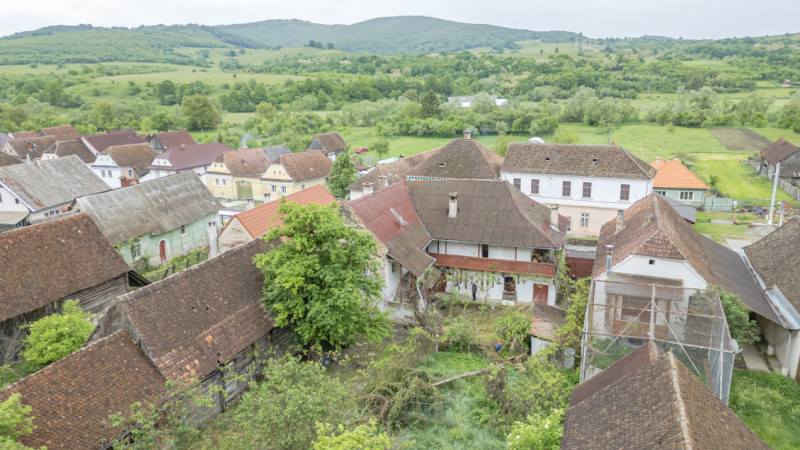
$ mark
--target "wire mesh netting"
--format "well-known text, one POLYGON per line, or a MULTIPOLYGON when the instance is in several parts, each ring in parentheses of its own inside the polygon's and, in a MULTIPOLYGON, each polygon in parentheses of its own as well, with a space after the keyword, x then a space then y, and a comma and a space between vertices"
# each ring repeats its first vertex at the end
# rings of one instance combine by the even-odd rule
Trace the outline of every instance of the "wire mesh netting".
POLYGON ((652 340, 659 348, 666 352, 670 351, 711 388, 720 399, 727 403, 736 349, 730 335, 718 293, 713 290, 684 288, 681 281, 634 276, 620 276, 616 274, 610 280, 594 280, 587 310, 582 343, 581 383, 587 380, 637 348, 648 340, 652 340))

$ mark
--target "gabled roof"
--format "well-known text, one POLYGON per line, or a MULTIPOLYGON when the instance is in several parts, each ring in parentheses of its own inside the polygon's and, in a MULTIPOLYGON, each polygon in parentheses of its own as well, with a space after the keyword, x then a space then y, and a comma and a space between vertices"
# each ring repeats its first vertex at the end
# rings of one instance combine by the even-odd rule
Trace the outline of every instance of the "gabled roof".
POLYGON ((13 132, 9 133, 9 137, 10 136, 14 139, 18 139, 36 137, 37 135, 38 134, 34 131, 23 131, 19 132, 13 132))
POLYGON ((288 154, 280 156, 277 164, 281 165, 294 182, 304 181, 317 178, 326 177, 329 173, 333 163, 322 151, 307 151, 304 152, 288 154))
POLYGON ((110 415, 130 412, 131 405, 137 402, 144 403, 166 392, 165 380, 124 330, 93 343, 67 356, 3 389, 0 393, 0 401, 4 401, 14 393, 21 394, 21 403, 30 407, 35 429, 32 434, 19 438, 18 443, 35 448, 41 447, 81 449, 100 448, 117 438, 125 430, 109 426, 108 419, 110 415))
MULTIPOLYGON (((230 175, 238 177, 254 177, 259 178, 268 168, 271 162, 261 149, 256 148, 250 149, 243 149, 224 152, 214 162, 223 163, 228 170, 230 175)), ((215 173, 212 169, 209 173, 215 173)))
POLYGON ((620 146, 610 145, 511 143, 509 147, 503 164, 502 171, 508 173, 519 173, 569 175, 589 177, 607 177, 629 179, 652 179, 656 174, 656 170, 643 161, 620 146))
POLYGON ((141 175, 149 171, 148 167, 156 156, 156 151, 149 145, 145 143, 137 143, 139 144, 117 145, 111 146, 101 153, 104 155, 108 155, 118 167, 131 167, 137 170, 141 175))
POLYGON ((406 177, 412 171, 420 164, 436 153, 439 149, 438 148, 427 151, 389 163, 376 165, 374 169, 349 185, 347 190, 354 191, 361 191, 364 183, 368 182, 373 184, 373 193, 387 186, 381 185, 379 177, 385 177, 387 185, 393 184, 399 181, 405 181, 406 177))
POLYGON ((327 132, 329 133, 316 134, 307 148, 306 151, 313 150, 321 150, 328 153, 343 150, 346 148, 346 144, 341 136, 336 132, 327 132), (321 145, 316 145, 316 141, 318 141, 321 145))
POLYGON ((191 223, 217 211, 220 207, 211 193, 195 173, 191 172, 183 172, 111 191, 79 198, 76 201, 80 209, 88 213, 107 239, 113 243, 123 242, 147 234, 158 235, 191 223))
MULTIPOLYGON (((643 355, 637 350, 605 370, 614 377, 586 398, 572 405, 565 416, 561 449, 667 448, 725 449, 730 448, 766 449, 770 448, 694 374, 670 352, 650 361, 639 361, 643 355), (629 359, 636 359, 633 365, 629 359)), ((581 385, 572 392, 582 392, 581 385)))
POLYGON ((98 153, 101 153, 111 146, 116 145, 123 145, 141 143, 146 143, 146 141, 134 131, 130 130, 119 130, 111 132, 84 136, 82 138, 92 149, 98 153))
POLYGON ((559 215, 558 232, 550 226, 551 208, 534 201, 504 180, 445 180, 443 181, 406 181, 415 209, 422 224, 434 239, 513 246, 548 248, 561 248, 568 222, 567 218, 559 215), (457 193, 457 217, 453 219, 448 217, 450 196, 453 192, 457 193))
MULTIPOLYGON (((169 277, 121 297, 119 306, 129 319, 143 347, 167 380, 175 380, 185 375, 195 375, 201 380, 273 329, 273 320, 262 304, 263 275, 253 262, 255 255, 269 250, 272 246, 259 238, 169 277)), ((112 330, 115 314, 108 312, 98 325, 99 330, 112 330)))
POLYGON ((0 264, 3 281, 0 285, 0 321, 26 313, 75 293, 102 283, 128 272, 130 268, 118 253, 86 214, 79 214, 74 216, 0 233, 0 264))
POLYGON ((90 151, 83 141, 79 138, 73 138, 75 139, 60 140, 44 152, 47 153, 51 153, 60 158, 65 156, 74 155, 80 158, 84 163, 89 164, 96 160, 96 155, 90 151))
POLYGON ((704 183, 676 158, 669 161, 664 161, 659 158, 649 164, 657 170, 657 172, 653 180, 653 188, 680 189, 709 189, 709 187, 704 183))
POLYGON ((786 299, 790 302, 797 312, 800 312, 800 268, 797 263, 800 259, 800 218, 795 218, 788 221, 774 231, 755 243, 744 247, 744 251, 753 268, 765 284, 767 289, 777 286, 786 299))
POLYGON ((771 164, 775 164, 781 161, 793 153, 798 151, 800 148, 782 138, 781 138, 760 150, 760 156, 771 164))
POLYGON ((278 160, 281 155, 294 153, 285 145, 276 145, 274 146, 264 147, 261 149, 267 157, 271 164, 278 160))
POLYGON ((212 143, 195 144, 168 150, 156 158, 158 160, 166 160, 172 165, 170 167, 151 165, 150 169, 182 170, 210 165, 224 152, 234 151, 230 146, 217 142, 210 142, 212 143))
POLYGON ((726 292, 737 294, 750 309, 776 323, 780 322, 755 280, 738 253, 698 233, 672 208, 664 197, 658 194, 652 194, 634 203, 624 213, 622 230, 617 231, 617 218, 607 222, 601 229, 593 272, 593 278, 600 276, 605 272, 606 264, 607 245, 613 245, 612 268, 632 255, 687 261, 701 277, 711 284, 722 286, 726 292))
POLYGON ((677 213, 687 221, 692 224, 696 223, 697 213, 697 209, 678 200, 670 197, 664 196, 664 198, 673 208, 677 213))
POLYGON ((80 133, 76 130, 69 123, 64 125, 54 127, 46 127, 40 129, 38 135, 41 136, 50 136, 54 137, 59 141, 79 138, 81 137, 80 133))
POLYGON ((6 153, 0 152, 0 167, 5 166, 17 164, 20 164, 24 161, 15 156, 6 153))
POLYGON ((189 146, 190 145, 196 144, 196 142, 187 131, 172 131, 168 132, 155 133, 151 138, 155 137, 167 150, 175 148, 180 148, 181 145, 189 146))
POLYGON ((31 161, 38 158, 41 158, 42 154, 56 143, 56 139, 50 136, 44 137, 32 136, 34 137, 17 138, 7 141, 7 143, 21 159, 25 160, 29 157, 31 161))
POLYGON ((61 158, 38 161, 22 164, 0 167, 0 183, 20 198, 33 212, 72 201, 77 197, 106 191, 110 188, 87 166, 75 155, 61 158))
POLYGON ((378 192, 350 202, 350 206, 376 238, 386 245, 390 256, 416 276, 420 276, 435 260, 423 251, 432 238, 424 229, 417 214, 405 183, 397 183, 378 192))
MULTIPOLYGON (((279 216, 277 216, 277 210, 281 202, 280 200, 275 200, 258 206, 254 208, 235 215, 220 233, 224 233, 226 228, 235 220, 239 221, 253 239, 264 235, 271 229, 281 226, 282 222, 279 216)), ((325 205, 336 201, 335 197, 331 194, 321 185, 316 185, 304 190, 299 191, 284 197, 287 202, 295 202, 302 205, 314 204, 325 205)))
POLYGON ((473 139, 458 138, 454 139, 444 146, 436 150, 424 161, 410 171, 407 175, 439 178, 466 179, 498 179, 503 162, 503 157, 473 139))

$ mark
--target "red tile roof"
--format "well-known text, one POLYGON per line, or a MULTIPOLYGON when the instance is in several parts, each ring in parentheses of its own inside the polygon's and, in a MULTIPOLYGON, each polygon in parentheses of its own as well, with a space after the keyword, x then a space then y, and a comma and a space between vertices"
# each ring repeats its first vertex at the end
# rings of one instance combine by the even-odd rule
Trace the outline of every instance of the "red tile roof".
POLYGON ((659 158, 650 165, 658 170, 653 180, 653 188, 694 189, 709 189, 709 187, 704 183, 676 158, 669 161, 664 161, 659 158))
POLYGON ((153 137, 157 138, 167 150, 180 147, 182 145, 191 145, 196 144, 196 142, 187 131, 174 131, 170 132, 155 133, 153 137))
POLYGON ((433 253, 429 254, 436 259, 436 264, 447 267, 466 269, 478 271, 495 272, 516 273, 542 276, 551 278, 555 276, 556 268, 554 264, 534 262, 516 261, 453 255, 448 255, 433 253))

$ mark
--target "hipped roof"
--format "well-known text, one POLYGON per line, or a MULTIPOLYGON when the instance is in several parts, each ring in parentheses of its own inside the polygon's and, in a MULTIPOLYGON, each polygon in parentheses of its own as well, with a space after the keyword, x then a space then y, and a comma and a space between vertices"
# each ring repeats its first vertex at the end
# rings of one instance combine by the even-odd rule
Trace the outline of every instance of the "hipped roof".
POLYGON ((138 143, 140 144, 117 145, 109 147, 101 154, 107 155, 120 167, 131 167, 137 170, 141 174, 149 172, 148 167, 156 156, 156 152, 148 143, 138 143))
POLYGON ((704 183, 693 173, 676 158, 669 161, 663 161, 660 158, 649 164, 658 170, 653 180, 653 188, 680 189, 709 189, 709 187, 704 183))
POLYGON ((334 163, 321 151, 306 151, 304 152, 280 155, 277 164, 282 166, 293 181, 297 182, 324 177, 328 175, 334 163))
POLYGON ((52 127, 47 127, 39 129, 39 134, 43 136, 50 136, 54 137, 59 141, 79 138, 82 136, 73 127, 73 126, 69 124, 52 127))
POLYGON ((520 173, 566 175, 593 177, 605 177, 629 179, 651 179, 656 175, 656 170, 643 161, 620 146, 612 145, 554 144, 521 143, 511 143, 509 147, 501 171, 509 173, 520 173))
POLYGON ((458 138, 454 139, 444 146, 431 153, 431 155, 408 173, 409 176, 420 176, 436 178, 467 179, 498 179, 503 162, 503 157, 473 139, 458 138))
POLYGON ((146 143, 146 141, 134 131, 130 130, 118 130, 110 132, 83 136, 82 139, 90 145, 99 153, 101 153, 111 146, 116 145, 123 145, 139 143, 146 143))
POLYGON ((168 167, 151 165, 149 169, 165 169, 177 171, 210 165, 224 152, 233 151, 233 149, 226 145, 218 142, 187 145, 183 147, 174 148, 166 151, 155 159, 165 159, 172 165, 168 167))

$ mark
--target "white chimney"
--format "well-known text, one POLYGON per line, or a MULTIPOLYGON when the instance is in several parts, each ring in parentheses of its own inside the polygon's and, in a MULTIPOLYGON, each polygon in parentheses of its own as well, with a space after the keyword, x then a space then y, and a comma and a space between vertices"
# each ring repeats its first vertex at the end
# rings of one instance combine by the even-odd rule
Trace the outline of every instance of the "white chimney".
POLYGON ((457 192, 452 192, 448 195, 450 196, 448 213, 448 217, 451 218, 456 218, 458 209, 457 206, 457 192))
POLYGON ((364 182, 366 183, 362 183, 362 195, 368 195, 373 193, 373 183, 369 182, 364 182))
POLYGON ((617 214, 616 232, 619 232, 623 227, 624 223, 624 210, 619 210, 618 209, 617 214))
POLYGON ((558 205, 553 205, 550 207, 551 209, 550 225, 554 230, 558 231, 560 229, 558 228, 559 222, 559 212, 558 214, 559 209, 558 205))
POLYGON ((612 254, 614 245, 609 244, 605 246, 607 250, 606 255, 606 276, 610 276, 611 275, 612 263, 612 254))
POLYGON ((246 210, 250 210, 254 208, 255 207, 254 200, 253 198, 248 198, 246 201, 246 210))
POLYGON ((383 188, 387 186, 388 177, 385 175, 381 175, 377 177, 378 179, 378 184, 379 188, 383 188))
POLYGON ((216 222, 212 221, 213 222, 208 222, 208 227, 209 249, 209 259, 214 257, 218 255, 219 253, 218 249, 217 234, 216 222))

